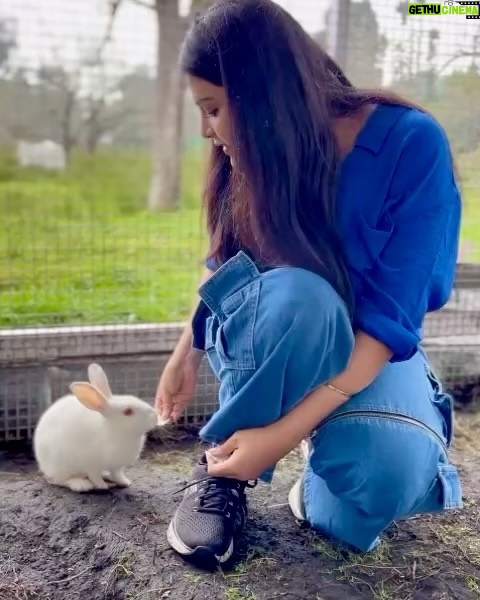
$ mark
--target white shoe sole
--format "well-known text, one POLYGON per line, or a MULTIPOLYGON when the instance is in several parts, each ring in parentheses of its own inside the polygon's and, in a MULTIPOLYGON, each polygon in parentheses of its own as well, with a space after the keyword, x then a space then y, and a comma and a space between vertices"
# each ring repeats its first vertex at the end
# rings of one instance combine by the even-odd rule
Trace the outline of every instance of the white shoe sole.
POLYGON ((172 519, 167 530, 167 540, 169 544, 176 552, 185 557, 195 558, 197 554, 202 561, 213 561, 220 565, 224 564, 226 562, 232 557, 234 549, 234 542, 232 539, 226 552, 222 555, 217 555, 208 548, 209 547, 202 546, 192 549, 188 547, 181 541, 176 532, 174 524, 172 519))
MULTIPOLYGON (((300 521, 306 521, 303 496, 304 498, 304 479, 302 475, 296 482, 289 491, 288 498, 289 507, 295 518, 300 521)), ((310 441, 304 440, 300 443, 300 447, 305 463, 308 461, 312 449, 310 441)))
POLYGON ((293 485, 289 492, 288 497, 288 503, 291 511, 295 518, 300 521, 306 521, 306 516, 304 511, 303 492, 303 476, 293 485))

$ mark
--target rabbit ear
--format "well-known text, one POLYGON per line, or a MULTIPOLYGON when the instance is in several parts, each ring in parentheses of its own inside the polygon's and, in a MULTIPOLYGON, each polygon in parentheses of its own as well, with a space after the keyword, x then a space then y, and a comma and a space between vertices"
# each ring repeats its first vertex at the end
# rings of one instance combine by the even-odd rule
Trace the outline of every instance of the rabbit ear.
POLYGON ((91 363, 88 368, 88 375, 90 383, 98 389, 107 399, 112 397, 112 393, 109 384, 108 379, 104 371, 101 366, 95 363, 91 363))
POLYGON ((98 389, 90 383, 84 382, 74 382, 69 386, 71 391, 82 404, 88 409, 101 412, 107 407, 108 401, 98 389))

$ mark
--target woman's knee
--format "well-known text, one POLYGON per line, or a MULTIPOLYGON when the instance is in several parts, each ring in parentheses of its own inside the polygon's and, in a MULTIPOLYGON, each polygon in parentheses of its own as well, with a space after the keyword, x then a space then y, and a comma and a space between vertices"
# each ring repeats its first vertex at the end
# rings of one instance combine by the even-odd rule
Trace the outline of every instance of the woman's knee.
POLYGON ((290 267, 281 267, 262 274, 254 335, 255 339, 263 358, 282 344, 297 356, 307 366, 310 359, 314 365, 326 361, 332 365, 327 371, 337 372, 346 366, 354 345, 354 336, 350 319, 345 303, 326 280, 311 272, 302 269, 290 267))
POLYGON ((353 348, 354 337, 347 312, 341 300, 324 280, 308 271, 290 268, 278 268, 250 279, 232 294, 227 295, 218 303, 217 312, 208 318, 206 326, 206 349, 213 369, 220 381, 219 400, 222 411, 214 417, 204 432, 214 432, 216 437, 228 435, 230 431, 244 427, 260 426, 274 421, 298 403, 314 388, 346 368, 353 348))
POLYGON ((327 377, 344 369, 354 347, 354 337, 348 312, 344 303, 331 286, 322 277, 303 269, 282 266, 246 280, 244 285, 213 303, 211 298, 218 289, 211 290, 215 281, 211 283, 209 290, 209 301, 217 307, 216 314, 207 320, 205 349, 210 353, 215 349, 223 367, 236 370, 253 371, 259 368, 274 355, 303 362, 306 372, 312 371, 313 365, 324 364, 327 377))

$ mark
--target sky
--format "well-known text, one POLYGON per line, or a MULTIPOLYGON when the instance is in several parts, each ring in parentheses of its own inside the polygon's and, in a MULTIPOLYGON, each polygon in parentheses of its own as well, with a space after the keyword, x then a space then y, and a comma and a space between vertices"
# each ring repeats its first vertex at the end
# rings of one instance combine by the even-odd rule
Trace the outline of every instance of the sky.
MULTIPOLYGON (((20 62, 33 66, 51 59, 52 55, 65 64, 77 61, 81 47, 87 50, 96 44, 105 30, 107 0, 0 0, 0 18, 10 17, 15 19, 17 23, 20 62)), ((407 17, 407 26, 402 26, 400 15, 396 11, 397 0, 371 0, 381 30, 390 42, 390 50, 396 39, 407 34, 410 28, 434 25, 440 32, 438 60, 443 63, 476 33, 480 33, 480 22, 476 20, 466 20, 464 16, 458 15, 435 17, 407 17)), ((155 61, 156 24, 151 11, 136 5, 129 0, 124 0, 124 4, 120 10, 115 24, 114 39, 110 52, 112 63, 117 68, 127 68, 143 65, 153 68, 155 61)), ((277 0, 311 33, 322 29, 325 13, 333 0, 277 0)), ((384 67, 385 77, 384 83, 388 83, 393 74, 391 56, 387 54, 384 67)), ((186 11, 189 0, 180 0, 182 9, 186 11)), ((456 67, 465 66, 468 61, 456 61, 456 67)))

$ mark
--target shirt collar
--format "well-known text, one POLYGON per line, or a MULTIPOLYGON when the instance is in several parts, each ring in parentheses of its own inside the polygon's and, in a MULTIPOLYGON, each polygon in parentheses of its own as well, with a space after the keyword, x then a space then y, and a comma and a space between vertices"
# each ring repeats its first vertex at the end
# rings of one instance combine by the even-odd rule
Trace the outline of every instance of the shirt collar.
POLYGON ((409 108, 401 105, 385 104, 380 104, 373 110, 357 137, 355 144, 355 148, 363 148, 370 151, 375 154, 379 154, 385 143, 391 130, 399 119, 409 108))

